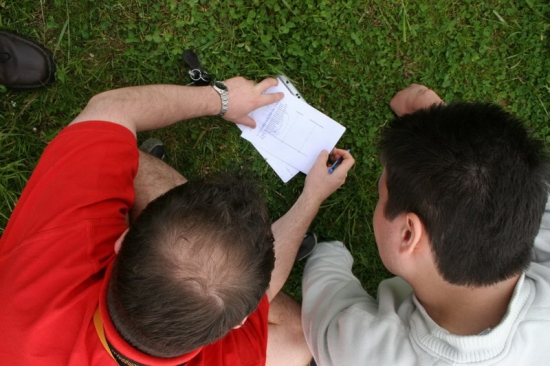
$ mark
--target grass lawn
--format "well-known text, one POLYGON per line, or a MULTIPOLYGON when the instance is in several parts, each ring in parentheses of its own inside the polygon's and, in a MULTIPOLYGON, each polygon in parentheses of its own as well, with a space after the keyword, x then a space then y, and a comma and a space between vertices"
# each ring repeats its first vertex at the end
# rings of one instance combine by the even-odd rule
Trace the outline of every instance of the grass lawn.
MULTIPOLYGON (((497 103, 526 120, 539 136, 550 142, 550 5, 547 0, 435 1, 422 0, 412 1, 245 0, 229 1, 205 0, 109 0, 99 1, 77 0, 0 0, 0 28, 17 31, 42 43, 54 52, 58 67, 57 82, 49 89, 27 92, 0 91, 0 234, 15 202, 46 144, 74 117, 95 93, 114 88, 154 83, 188 83, 181 59, 183 49, 196 49, 204 67, 219 79, 240 75, 257 80, 282 73, 290 77, 308 102, 348 128, 338 146, 351 149, 357 162, 345 186, 326 201, 312 227, 321 239, 343 239, 356 257, 354 271, 369 291, 375 291, 378 281, 389 276, 378 258, 371 222, 377 198, 376 183, 380 170, 375 145, 379 131, 393 116, 387 104, 395 93, 411 83, 429 85, 446 100, 471 100, 497 103)), ((259 180, 265 188, 267 202, 274 219, 284 213, 300 194, 304 180, 303 174, 284 185, 247 141, 241 139, 238 128, 217 118, 205 118, 189 123, 182 123, 163 130, 140 135, 140 141, 152 135, 165 140, 171 164, 189 178, 207 175, 220 170, 245 171, 259 180)), ((292 274, 286 290, 299 297, 301 269, 299 265, 292 274)))

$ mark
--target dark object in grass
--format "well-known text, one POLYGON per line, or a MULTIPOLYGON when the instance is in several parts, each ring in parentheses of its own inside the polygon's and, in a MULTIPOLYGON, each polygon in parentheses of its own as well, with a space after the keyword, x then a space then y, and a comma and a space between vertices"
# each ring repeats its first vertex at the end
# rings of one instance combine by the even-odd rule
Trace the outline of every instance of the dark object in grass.
POLYGON ((38 88, 46 86, 55 81, 55 76, 56 66, 51 52, 39 44, 31 40, 12 32, 0 30, 0 83, 8 88, 21 90, 38 88))
POLYGON ((189 85, 197 86, 201 86, 210 85, 212 81, 212 76, 205 70, 201 66, 198 57, 194 51, 190 50, 185 50, 183 54, 183 59, 190 69, 188 73, 192 81, 189 85))
POLYGON ((296 256, 296 262, 297 262, 309 256, 315 247, 317 243, 317 238, 315 234, 314 233, 308 232, 304 237, 304 238, 299 248, 298 252, 296 256))
POLYGON ((150 154, 161 160, 166 160, 166 156, 164 146, 161 140, 154 138, 149 138, 140 145, 140 150, 150 154))

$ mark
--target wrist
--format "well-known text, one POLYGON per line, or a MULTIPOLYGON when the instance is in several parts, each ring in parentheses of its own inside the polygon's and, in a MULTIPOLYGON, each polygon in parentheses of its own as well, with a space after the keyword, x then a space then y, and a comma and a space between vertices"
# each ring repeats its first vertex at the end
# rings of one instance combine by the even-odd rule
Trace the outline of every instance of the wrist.
POLYGON ((210 86, 182 86, 182 88, 187 88, 188 91, 180 93, 178 96, 178 103, 186 105, 192 100, 196 101, 194 106, 186 107, 186 110, 192 114, 183 118, 185 119, 208 116, 217 116, 220 110, 220 98, 217 92, 210 86))
POLYGON ((304 187, 304 189, 296 202, 299 202, 309 210, 307 211, 314 211, 316 214, 325 199, 321 196, 304 187))

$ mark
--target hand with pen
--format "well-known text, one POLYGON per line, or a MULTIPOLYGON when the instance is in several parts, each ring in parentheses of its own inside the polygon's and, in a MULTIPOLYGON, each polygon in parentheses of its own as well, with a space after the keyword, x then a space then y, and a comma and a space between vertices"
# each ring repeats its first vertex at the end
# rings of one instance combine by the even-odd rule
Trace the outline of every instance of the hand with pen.
MULTIPOLYGON (((343 162, 344 158, 344 156, 342 155, 332 164, 328 170, 331 175, 339 165, 343 162)), ((350 149, 347 149, 348 154, 350 151, 350 149)))
POLYGON ((308 195, 310 199, 315 200, 320 204, 341 186, 345 183, 348 172, 354 164, 355 160, 349 151, 335 148, 330 155, 329 161, 329 154, 325 149, 321 152, 316 162, 307 175, 303 193, 308 195))

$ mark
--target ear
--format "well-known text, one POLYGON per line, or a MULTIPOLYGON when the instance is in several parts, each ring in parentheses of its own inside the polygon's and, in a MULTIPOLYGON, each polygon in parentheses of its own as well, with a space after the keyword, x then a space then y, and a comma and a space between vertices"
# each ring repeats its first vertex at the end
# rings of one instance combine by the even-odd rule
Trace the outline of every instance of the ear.
POLYGON ((233 329, 237 329, 242 327, 246 321, 248 317, 248 316, 244 318, 242 322, 238 325, 232 328, 233 329))
POLYGON ((114 248, 115 253, 118 254, 121 248, 122 244, 123 241, 125 237, 129 230, 129 228, 125 230, 117 240, 115 243, 114 248))
POLYGON ((399 250, 401 254, 413 254, 419 247, 420 243, 422 243, 425 235, 426 235, 423 223, 418 216, 414 213, 406 213, 406 215, 404 224, 401 235, 401 244, 399 250))

